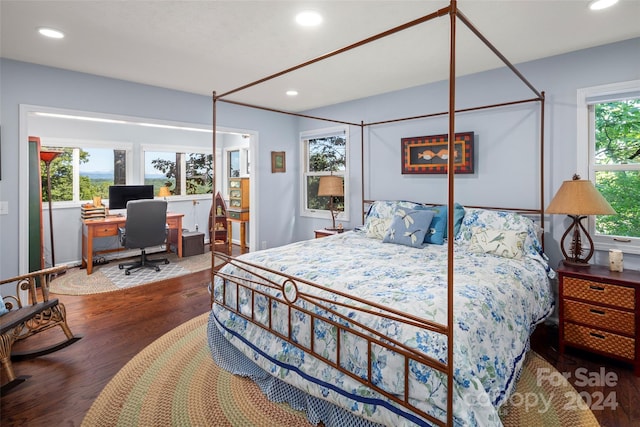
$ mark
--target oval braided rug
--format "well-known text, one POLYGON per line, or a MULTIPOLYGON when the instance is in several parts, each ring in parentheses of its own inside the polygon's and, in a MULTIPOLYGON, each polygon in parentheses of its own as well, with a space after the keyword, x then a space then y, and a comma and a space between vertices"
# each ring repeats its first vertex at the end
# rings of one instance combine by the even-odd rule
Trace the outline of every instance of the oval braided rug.
MULTIPOLYGON (((206 340, 207 312, 165 334, 142 351, 121 369, 100 394, 83 420, 82 426, 243 426, 310 426, 304 413, 292 410, 288 405, 270 402, 252 380, 233 375, 217 367, 213 361, 206 340)), ((535 352, 529 352, 522 375, 517 385, 516 393, 535 393, 553 398, 548 410, 543 412, 537 407, 526 409, 521 405, 511 405, 502 408, 504 426, 599 426, 590 409, 583 410, 563 411, 568 394, 577 393, 569 383, 556 387, 545 389, 545 382, 538 386, 536 379, 537 369, 543 368, 555 373, 555 369, 535 352)))

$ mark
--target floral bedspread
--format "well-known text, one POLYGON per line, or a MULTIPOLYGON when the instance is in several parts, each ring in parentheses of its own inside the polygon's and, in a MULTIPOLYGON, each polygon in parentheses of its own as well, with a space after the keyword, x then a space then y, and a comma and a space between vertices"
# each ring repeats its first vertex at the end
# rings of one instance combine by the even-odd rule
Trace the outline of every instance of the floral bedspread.
MULTIPOLYGON (((471 253, 458 246, 454 251, 454 418, 457 425, 501 425, 498 408, 510 395, 521 370, 533 328, 550 314, 553 308, 553 298, 550 288, 548 267, 534 258, 510 259, 488 254, 471 253)), ((242 259, 337 290, 356 295, 429 320, 447 323, 447 245, 427 245, 418 249, 367 238, 365 233, 355 231, 242 255, 242 259)), ((229 342, 267 372, 305 392, 333 403, 373 422, 394 426, 426 424, 412 413, 319 360, 214 303, 211 320, 229 342)), ((437 418, 444 419, 446 408, 446 376, 413 361, 410 365, 410 396, 412 404, 437 418)), ((414 327, 399 328, 397 323, 371 320, 359 315, 358 320, 445 363, 447 356, 445 337, 414 327)), ((404 374, 399 374, 398 366, 403 366, 403 359, 390 351, 373 347, 373 376, 379 386, 392 393, 400 393, 404 385, 404 374)), ((341 363, 351 371, 364 375, 367 366, 366 347, 354 337, 344 336, 342 340, 341 363)), ((318 327, 315 332, 314 345, 330 358, 335 358, 335 335, 330 328, 318 327)), ((309 320, 301 317, 294 326, 294 338, 303 343, 310 341, 309 320)), ((286 317, 282 307, 273 306, 274 329, 285 331, 286 317)), ((254 303, 258 322, 266 322, 267 304, 257 299, 254 303)), ((218 279, 214 284, 214 296, 219 301, 222 297, 222 284, 218 279)), ((228 302, 236 303, 236 291, 229 286, 225 295, 228 302)), ((251 299, 241 292, 239 300, 248 313, 251 299)))

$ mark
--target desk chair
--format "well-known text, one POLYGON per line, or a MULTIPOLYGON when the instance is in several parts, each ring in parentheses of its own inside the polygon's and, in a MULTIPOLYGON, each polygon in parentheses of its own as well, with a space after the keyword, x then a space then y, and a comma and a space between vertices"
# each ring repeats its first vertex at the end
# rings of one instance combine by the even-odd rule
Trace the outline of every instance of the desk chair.
POLYGON ((121 245, 130 249, 141 249, 141 256, 139 261, 119 264, 119 268, 123 270, 126 266, 125 274, 130 276, 131 270, 143 268, 152 268, 160 272, 158 264, 162 262, 167 265, 170 261, 166 258, 152 260, 147 258, 145 248, 160 245, 166 242, 167 235, 166 216, 167 206, 167 202, 162 200, 145 199, 130 201, 127 204, 127 215, 125 224, 125 228, 119 228, 118 233, 121 245))

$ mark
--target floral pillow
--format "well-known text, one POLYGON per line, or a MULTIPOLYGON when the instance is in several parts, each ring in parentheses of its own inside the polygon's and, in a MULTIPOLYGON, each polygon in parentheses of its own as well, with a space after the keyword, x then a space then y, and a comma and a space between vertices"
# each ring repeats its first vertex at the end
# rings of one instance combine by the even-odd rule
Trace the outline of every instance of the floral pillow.
POLYGON ((434 212, 430 210, 406 210, 403 208, 397 208, 390 226, 383 239, 383 243, 392 243, 415 247, 419 248, 423 246, 424 238, 430 227, 431 222, 434 216, 434 212))
POLYGON ((509 230, 501 230, 478 227, 472 227, 472 235, 467 250, 476 253, 487 253, 507 258, 520 259, 523 257, 524 244, 527 232, 521 232, 509 230))
POLYGON ((413 209, 420 204, 407 201, 375 201, 370 207, 367 213, 363 229, 368 237, 382 239, 385 235, 393 219, 395 211, 399 207, 409 209, 413 209))
POLYGON ((537 229, 533 221, 527 217, 514 212, 503 211, 499 211, 477 208, 465 208, 466 212, 456 239, 456 243, 466 248, 470 245, 475 227, 497 230, 506 230, 526 233, 523 249, 523 256, 534 258, 539 260, 543 265, 548 266, 547 259, 543 254, 541 245, 537 236, 537 229))

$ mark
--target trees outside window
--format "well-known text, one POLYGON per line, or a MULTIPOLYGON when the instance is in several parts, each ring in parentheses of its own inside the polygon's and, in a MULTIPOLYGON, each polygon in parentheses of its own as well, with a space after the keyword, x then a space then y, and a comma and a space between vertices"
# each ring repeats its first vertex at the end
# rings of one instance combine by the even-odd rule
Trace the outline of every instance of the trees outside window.
MULTIPOLYGON (((63 153, 53 160, 50 165, 51 183, 51 197, 53 202, 82 202, 91 200, 95 196, 99 196, 104 199, 108 199, 108 187, 115 183, 122 184, 126 183, 126 149, 121 149, 94 147, 87 146, 79 147, 61 146, 42 146, 41 151, 49 150, 62 151, 63 153)), ((44 201, 48 201, 47 192, 47 176, 44 161, 41 165, 42 192, 44 201)))
POLYGON ((213 155, 200 152, 145 151, 145 172, 144 183, 154 185, 154 191, 157 196, 160 187, 168 186, 173 195, 187 195, 212 194, 213 172, 213 155))
POLYGON ((578 90, 578 126, 577 131, 578 171, 580 175, 589 177, 617 213, 613 215, 589 216, 589 230, 593 238, 596 250, 620 249, 629 253, 640 254, 640 80, 636 80, 578 90))
POLYGON ((595 222, 596 234, 640 238, 640 98, 621 101, 602 103, 593 105, 595 120, 595 148, 593 157, 596 186, 618 214, 614 215, 596 217, 595 222))
POLYGON ((325 217, 330 214, 329 209, 330 201, 328 196, 318 196, 318 189, 320 177, 326 175, 342 176, 345 187, 344 196, 333 198, 334 210, 338 211, 339 216, 341 212, 348 216, 348 192, 347 188, 348 180, 348 163, 347 159, 348 147, 348 129, 343 127, 301 133, 301 141, 303 157, 302 180, 303 198, 302 214, 306 216, 325 217))

